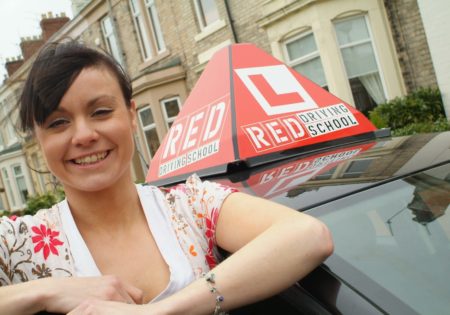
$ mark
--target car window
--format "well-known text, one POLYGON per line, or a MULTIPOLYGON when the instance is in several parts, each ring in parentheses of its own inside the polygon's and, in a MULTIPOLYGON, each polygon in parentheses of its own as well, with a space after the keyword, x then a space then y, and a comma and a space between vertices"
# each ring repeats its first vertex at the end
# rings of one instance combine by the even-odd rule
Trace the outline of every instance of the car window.
MULTIPOLYGON (((419 314, 445 314, 450 308, 450 190, 450 163, 403 179, 394 181, 313 209, 311 213, 326 223, 332 232, 335 244, 335 256, 353 268, 353 273, 337 275, 371 299, 377 296, 374 288, 381 287, 403 303, 419 314), (362 274, 377 285, 372 287, 367 281, 356 281, 356 274, 362 274)), ((384 308, 384 300, 373 302, 384 308)))

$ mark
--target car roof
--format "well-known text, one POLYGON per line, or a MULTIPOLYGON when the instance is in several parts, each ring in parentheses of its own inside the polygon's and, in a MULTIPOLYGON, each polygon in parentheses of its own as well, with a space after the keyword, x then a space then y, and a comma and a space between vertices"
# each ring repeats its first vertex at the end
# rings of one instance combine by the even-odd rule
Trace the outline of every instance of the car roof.
POLYGON ((326 148, 309 154, 304 154, 278 162, 230 173, 224 176, 218 176, 207 178, 226 185, 234 187, 244 192, 281 203, 302 211, 355 193, 400 178, 440 165, 450 162, 450 132, 443 132, 408 136, 383 138, 367 141, 326 148))

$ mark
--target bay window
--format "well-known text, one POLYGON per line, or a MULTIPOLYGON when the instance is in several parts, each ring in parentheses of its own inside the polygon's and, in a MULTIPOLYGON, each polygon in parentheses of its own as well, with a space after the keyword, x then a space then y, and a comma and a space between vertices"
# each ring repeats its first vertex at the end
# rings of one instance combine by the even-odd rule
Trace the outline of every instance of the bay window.
POLYGON ((356 107, 361 111, 365 113, 372 109, 378 104, 384 103, 386 99, 385 93, 374 50, 366 18, 367 17, 361 16, 356 17, 340 21, 334 23, 336 33, 339 46, 356 107))

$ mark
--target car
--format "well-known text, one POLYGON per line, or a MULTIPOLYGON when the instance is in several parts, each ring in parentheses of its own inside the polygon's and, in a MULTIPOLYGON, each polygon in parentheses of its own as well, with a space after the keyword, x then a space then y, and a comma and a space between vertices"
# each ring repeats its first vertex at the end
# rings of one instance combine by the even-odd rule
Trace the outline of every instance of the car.
POLYGON ((278 202, 318 218, 327 225, 333 236, 335 247, 334 254, 307 276, 282 293, 258 303, 235 310, 232 314, 447 314, 450 308, 450 213, 446 212, 450 206, 450 132, 399 137, 383 137, 368 141, 344 143, 338 146, 326 147, 284 160, 248 169, 242 169, 220 176, 204 177, 236 188, 247 193, 278 202))

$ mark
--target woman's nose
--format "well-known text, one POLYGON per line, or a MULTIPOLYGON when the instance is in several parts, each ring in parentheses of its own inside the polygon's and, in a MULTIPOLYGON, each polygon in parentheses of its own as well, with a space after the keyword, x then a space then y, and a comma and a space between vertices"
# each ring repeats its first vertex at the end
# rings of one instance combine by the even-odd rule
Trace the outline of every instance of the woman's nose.
POLYGON ((75 122, 73 126, 74 130, 72 138, 72 144, 79 146, 83 146, 91 144, 93 142, 97 141, 99 136, 93 124, 88 122, 85 120, 80 120, 75 122))

